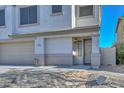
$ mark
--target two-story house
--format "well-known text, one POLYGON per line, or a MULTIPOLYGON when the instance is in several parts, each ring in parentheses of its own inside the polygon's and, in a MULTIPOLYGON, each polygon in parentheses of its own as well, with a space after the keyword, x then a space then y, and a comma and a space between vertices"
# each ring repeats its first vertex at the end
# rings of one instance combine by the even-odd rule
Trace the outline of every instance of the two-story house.
POLYGON ((96 66, 96 67, 100 66, 100 58, 99 37, 99 31, 101 19, 101 6, 97 5, 31 5, 9 5, 5 6, 0 6, 0 64, 3 65, 36 65, 34 64, 41 65, 87 65, 96 66))

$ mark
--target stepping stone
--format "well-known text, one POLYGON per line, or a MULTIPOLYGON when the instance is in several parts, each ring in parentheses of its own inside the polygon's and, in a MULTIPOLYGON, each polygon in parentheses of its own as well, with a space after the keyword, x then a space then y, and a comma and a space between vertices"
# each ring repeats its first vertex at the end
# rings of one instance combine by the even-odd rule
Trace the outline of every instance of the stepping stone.
POLYGON ((104 76, 99 76, 96 81, 97 84, 100 85, 107 83, 108 78, 104 76))

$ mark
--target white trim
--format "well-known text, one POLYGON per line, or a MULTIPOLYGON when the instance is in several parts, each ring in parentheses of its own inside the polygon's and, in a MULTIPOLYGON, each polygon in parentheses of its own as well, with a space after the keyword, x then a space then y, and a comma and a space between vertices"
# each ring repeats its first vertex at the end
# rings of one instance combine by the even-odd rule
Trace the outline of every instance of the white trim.
POLYGON ((36 39, 34 38, 18 38, 20 39, 15 38, 17 39, 1 39, 0 41, 0 45, 1 43, 14 42, 23 42, 30 41, 34 41, 36 39))
POLYGON ((65 14, 63 12, 59 12, 57 13, 52 13, 51 16, 60 16, 65 14))
POLYGON ((71 27, 74 28, 76 27, 76 15, 75 10, 76 12, 76 7, 77 6, 73 5, 71 7, 71 27))
POLYGON ((99 32, 97 31, 95 32, 91 32, 85 33, 87 32, 83 33, 78 33, 72 34, 62 35, 58 35, 46 36, 40 36, 44 38, 49 38, 62 37, 90 37, 99 35, 99 32))

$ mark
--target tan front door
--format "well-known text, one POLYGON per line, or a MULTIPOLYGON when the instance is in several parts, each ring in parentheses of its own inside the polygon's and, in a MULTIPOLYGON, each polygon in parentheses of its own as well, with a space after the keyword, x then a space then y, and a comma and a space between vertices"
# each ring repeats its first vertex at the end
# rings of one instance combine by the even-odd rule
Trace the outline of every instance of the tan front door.
POLYGON ((90 63, 91 65, 91 45, 92 47, 91 43, 92 44, 90 39, 88 40, 86 40, 84 41, 85 45, 85 50, 84 48, 85 53, 84 51, 85 57, 85 62, 84 63, 89 65, 90 63))

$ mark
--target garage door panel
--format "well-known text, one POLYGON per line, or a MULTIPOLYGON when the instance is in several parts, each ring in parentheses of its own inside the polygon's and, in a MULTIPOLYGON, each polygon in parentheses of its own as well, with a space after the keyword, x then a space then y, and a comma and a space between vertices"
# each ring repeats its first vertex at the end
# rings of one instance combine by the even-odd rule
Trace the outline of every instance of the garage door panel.
POLYGON ((34 47, 33 42, 26 42, 24 43, 14 43, 4 44, 0 45, 0 64, 6 64, 11 65, 9 64, 14 65, 33 65, 33 61, 34 57, 33 59, 34 55, 33 57, 34 53, 33 55, 34 51, 33 53, 34 47))
POLYGON ((46 49, 45 53, 46 51, 45 59, 46 65, 72 65, 72 38, 68 37, 61 37, 57 38, 50 38, 46 39, 45 46, 46 44, 45 51, 46 49))

